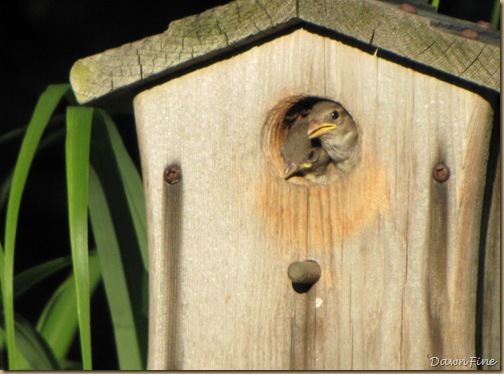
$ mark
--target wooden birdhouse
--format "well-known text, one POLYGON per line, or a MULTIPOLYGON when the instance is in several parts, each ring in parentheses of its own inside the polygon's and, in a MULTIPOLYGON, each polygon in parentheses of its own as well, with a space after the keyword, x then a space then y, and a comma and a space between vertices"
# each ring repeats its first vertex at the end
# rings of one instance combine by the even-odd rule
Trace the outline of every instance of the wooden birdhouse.
POLYGON ((165 32, 75 62, 70 79, 79 102, 99 106, 134 107, 141 154, 148 218, 150 269, 150 316, 149 369, 406 369, 500 367, 500 148, 499 133, 500 61, 499 36, 472 23, 440 16, 431 11, 367 0, 240 0, 171 23, 165 32), (352 164, 344 170, 322 141, 303 134, 302 141, 330 159, 318 175, 308 169, 286 178, 286 142, 298 120, 310 125, 314 106, 321 101, 337 102, 355 127, 352 164))

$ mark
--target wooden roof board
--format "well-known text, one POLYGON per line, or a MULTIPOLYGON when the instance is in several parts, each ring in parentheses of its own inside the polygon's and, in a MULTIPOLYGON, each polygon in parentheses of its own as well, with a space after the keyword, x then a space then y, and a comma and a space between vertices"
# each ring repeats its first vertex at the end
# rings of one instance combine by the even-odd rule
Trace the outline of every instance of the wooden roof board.
POLYGON ((334 33, 341 34, 369 47, 388 52, 419 64, 425 65, 500 93, 500 47, 497 40, 484 37, 480 40, 472 40, 459 35, 457 30, 470 24, 473 29, 480 29, 475 24, 439 16, 429 17, 407 13, 390 5, 371 0, 237 0, 228 4, 210 9, 202 13, 171 22, 167 30, 160 34, 152 36, 75 61, 70 73, 70 80, 79 103, 97 104, 116 100, 123 95, 132 95, 182 70, 244 46, 250 46, 263 39, 288 28, 313 25, 334 33), (459 26, 447 31, 446 24, 459 26))

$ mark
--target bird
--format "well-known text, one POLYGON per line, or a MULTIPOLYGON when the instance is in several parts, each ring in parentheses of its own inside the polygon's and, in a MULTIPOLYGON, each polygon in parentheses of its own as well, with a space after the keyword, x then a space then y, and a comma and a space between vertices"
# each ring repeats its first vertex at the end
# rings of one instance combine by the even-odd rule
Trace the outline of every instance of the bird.
POLYGON ((305 119, 308 121, 307 135, 310 140, 319 139, 324 150, 325 150, 340 173, 345 174, 350 171, 357 162, 359 135, 357 126, 352 117, 344 107, 338 103, 331 101, 320 101, 313 105, 312 109, 305 119))
POLYGON ((319 145, 313 144, 308 137, 308 124, 307 117, 303 115, 299 115, 297 120, 291 125, 281 151, 284 161, 284 179, 288 179, 296 175, 302 176, 309 180, 315 180, 324 173, 330 162, 329 154, 319 145))

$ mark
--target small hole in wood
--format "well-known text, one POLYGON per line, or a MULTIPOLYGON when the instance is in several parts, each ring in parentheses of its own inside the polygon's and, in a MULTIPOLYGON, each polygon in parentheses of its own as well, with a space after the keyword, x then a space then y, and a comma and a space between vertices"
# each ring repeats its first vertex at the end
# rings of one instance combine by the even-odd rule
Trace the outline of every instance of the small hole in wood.
POLYGON ((326 184, 334 182, 350 172, 354 168, 358 161, 360 142, 359 130, 353 118, 343 105, 333 100, 324 97, 298 95, 289 97, 279 102, 275 107, 270 110, 263 129, 263 144, 266 157, 277 175, 289 182, 297 184, 326 184))
POLYGON ((297 293, 302 294, 306 293, 310 291, 314 284, 299 284, 292 282, 292 289, 297 293))

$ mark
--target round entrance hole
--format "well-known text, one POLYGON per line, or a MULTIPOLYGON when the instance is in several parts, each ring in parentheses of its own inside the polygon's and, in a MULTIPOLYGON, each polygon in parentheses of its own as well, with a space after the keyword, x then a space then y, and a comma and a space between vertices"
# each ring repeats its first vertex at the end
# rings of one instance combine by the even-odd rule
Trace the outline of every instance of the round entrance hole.
POLYGON ((275 173, 288 182, 298 184, 329 184, 348 174, 355 166, 359 160, 360 142, 360 131, 352 116, 341 103, 324 97, 299 95, 289 97, 280 101, 269 113, 263 128, 263 146, 266 157, 273 168, 275 173))

